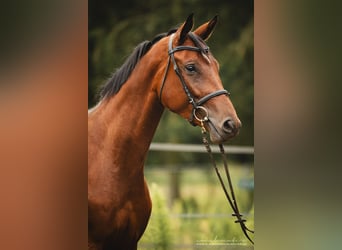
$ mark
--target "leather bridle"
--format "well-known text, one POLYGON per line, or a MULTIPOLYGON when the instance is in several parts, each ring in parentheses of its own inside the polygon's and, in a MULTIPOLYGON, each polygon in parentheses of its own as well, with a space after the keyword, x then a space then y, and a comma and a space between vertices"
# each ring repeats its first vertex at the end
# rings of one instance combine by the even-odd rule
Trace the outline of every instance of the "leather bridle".
POLYGON ((170 65, 170 61, 172 61, 175 71, 181 83, 189 102, 192 106, 192 111, 188 120, 192 125, 195 125, 194 118, 198 120, 208 121, 209 117, 208 111, 202 105, 209 100, 215 97, 222 95, 229 95, 228 91, 224 89, 215 91, 201 98, 197 102, 188 87, 175 60, 174 53, 184 50, 188 50, 193 51, 200 52, 204 54, 209 54, 209 46, 202 46, 202 45, 196 35, 190 32, 188 34, 191 40, 195 43, 196 47, 194 46, 179 46, 172 48, 173 39, 175 34, 170 35, 168 46, 168 52, 169 56, 168 61, 160 89, 159 96, 160 101, 162 104, 162 93, 165 83, 168 70, 170 65), (197 112, 201 110, 205 113, 204 118, 199 118, 197 112))
POLYGON ((254 230, 251 230, 245 225, 246 219, 241 218, 244 216, 240 213, 237 203, 229 171, 228 164, 223 145, 219 144, 221 154, 228 184, 228 188, 227 188, 219 171, 209 143, 207 139, 207 132, 203 122, 210 122, 208 110, 202 106, 202 105, 209 100, 217 96, 224 95, 229 95, 228 91, 224 89, 215 91, 203 97, 196 101, 194 97, 187 86, 179 68, 174 57, 174 53, 179 51, 186 50, 200 52, 204 54, 209 54, 209 47, 205 46, 202 46, 197 37, 192 33, 187 33, 196 46, 178 46, 172 49, 172 45, 174 34, 169 37, 168 50, 169 57, 160 89, 159 96, 160 101, 162 104, 162 93, 165 83, 167 74, 171 60, 175 71, 181 83, 189 102, 192 106, 192 111, 188 120, 193 125, 195 125, 194 118, 199 122, 202 130, 203 139, 203 143, 210 157, 211 161, 219 180, 228 201, 234 213, 232 215, 236 217, 235 223, 239 223, 243 233, 252 244, 255 244, 248 233, 254 233, 254 230), (206 113, 200 117, 198 113, 200 111, 206 113), (229 187, 230 192, 227 191, 229 187))

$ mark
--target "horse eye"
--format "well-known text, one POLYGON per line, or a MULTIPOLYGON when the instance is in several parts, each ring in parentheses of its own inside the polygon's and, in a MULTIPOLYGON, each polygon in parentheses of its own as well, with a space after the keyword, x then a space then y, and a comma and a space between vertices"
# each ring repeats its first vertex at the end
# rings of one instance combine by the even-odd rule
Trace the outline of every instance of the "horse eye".
POLYGON ((192 73, 196 72, 196 68, 194 64, 189 64, 185 66, 186 70, 190 73, 192 73))

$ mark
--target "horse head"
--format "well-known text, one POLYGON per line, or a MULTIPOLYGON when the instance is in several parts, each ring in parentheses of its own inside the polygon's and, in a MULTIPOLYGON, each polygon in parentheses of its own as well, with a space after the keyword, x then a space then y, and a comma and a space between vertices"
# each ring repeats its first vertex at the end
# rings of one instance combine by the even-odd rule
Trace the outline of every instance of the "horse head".
POLYGON ((188 120, 192 125, 204 127, 210 134, 211 141, 215 143, 221 143, 237 135, 241 126, 241 123, 237 115, 234 107, 229 97, 228 91, 224 90, 222 82, 219 75, 219 64, 210 51, 205 42, 212 34, 218 20, 217 16, 200 26, 192 32, 193 24, 193 15, 190 15, 184 23, 171 35, 163 39, 167 47, 168 59, 163 70, 162 80, 157 91, 161 102, 164 106, 188 120), (175 70, 169 70, 170 66, 175 70))

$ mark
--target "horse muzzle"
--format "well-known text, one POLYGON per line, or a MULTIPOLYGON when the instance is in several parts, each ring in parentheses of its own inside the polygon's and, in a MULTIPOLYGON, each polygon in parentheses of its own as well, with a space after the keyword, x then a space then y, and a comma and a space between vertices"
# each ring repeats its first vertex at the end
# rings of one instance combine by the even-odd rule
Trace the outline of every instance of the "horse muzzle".
POLYGON ((214 143, 222 143, 227 141, 233 138, 237 135, 238 135, 240 129, 242 125, 240 120, 238 118, 234 119, 229 117, 225 118, 223 122, 219 123, 217 121, 216 123, 214 119, 209 119, 205 126, 208 131, 210 135, 210 140, 214 143))

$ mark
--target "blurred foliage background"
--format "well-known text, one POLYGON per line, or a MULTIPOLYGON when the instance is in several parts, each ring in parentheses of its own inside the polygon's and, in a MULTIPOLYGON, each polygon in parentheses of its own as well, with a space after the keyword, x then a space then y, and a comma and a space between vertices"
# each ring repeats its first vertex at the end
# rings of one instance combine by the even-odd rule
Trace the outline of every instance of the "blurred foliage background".
MULTIPOLYGON (((103 0, 97 1, 89 0, 89 87, 88 102, 89 108, 95 105, 97 101, 97 94, 100 87, 112 73, 123 63, 125 59, 140 42, 151 39, 157 34, 164 32, 182 23, 190 13, 195 13, 195 28, 218 14, 219 22, 214 33, 208 43, 213 54, 220 63, 220 74, 225 88, 231 92, 231 99, 243 124, 240 135, 230 143, 236 145, 253 145, 254 132, 253 125, 254 115, 253 94, 254 90, 253 79, 254 44, 253 15, 253 1, 205 0, 176 0, 172 1, 156 0, 139 1, 135 0, 103 0)), ((201 143, 200 130, 193 127, 173 113, 165 111, 153 141, 180 143, 201 143)), ((196 160, 188 156, 174 158, 162 156, 158 153, 153 157, 154 161, 162 163, 171 159, 179 162, 196 160)), ((198 161, 202 160, 199 155, 198 161)))

